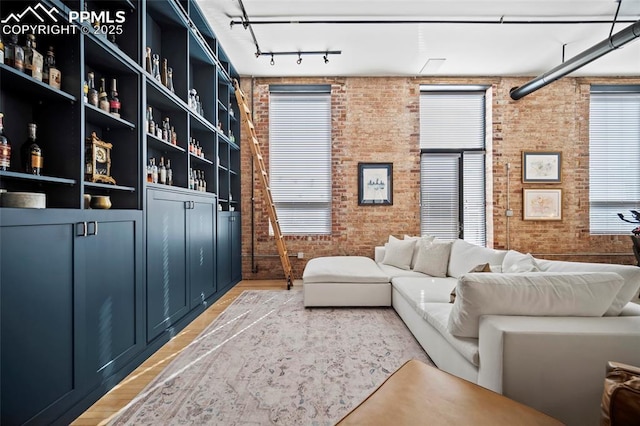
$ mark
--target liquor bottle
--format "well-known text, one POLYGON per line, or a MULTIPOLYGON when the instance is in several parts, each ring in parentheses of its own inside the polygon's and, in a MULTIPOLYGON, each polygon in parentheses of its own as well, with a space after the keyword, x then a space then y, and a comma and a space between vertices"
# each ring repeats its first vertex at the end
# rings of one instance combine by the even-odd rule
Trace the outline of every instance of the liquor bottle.
POLYGON ((170 186, 174 185, 173 184, 172 170, 171 168, 170 159, 167 160, 166 173, 166 184, 170 186))
POLYGON ((147 72, 147 73, 152 74, 153 71, 152 66, 152 60, 151 49, 150 47, 146 47, 145 64, 145 68, 147 72))
POLYGON ((173 93, 175 93, 175 91, 173 83, 173 71, 171 67, 169 67, 167 73, 167 88, 173 93))
POLYGON ((105 87, 105 78, 101 78, 101 84, 99 94, 99 108, 106 112, 110 112, 110 107, 108 98, 105 87))
POLYGON ((171 142, 173 145, 177 145, 177 134, 175 131, 174 126, 171 126, 171 142))
POLYGON ((159 65, 159 60, 160 62, 159 55, 157 54, 153 54, 153 63, 152 74, 153 78, 160 82, 161 79, 159 65))
POLYGON ((166 184, 167 181, 166 168, 164 164, 164 157, 161 157, 160 164, 158 171, 159 177, 159 183, 164 184, 166 184))
POLYGON ((153 115, 152 108, 151 106, 148 106, 147 111, 147 132, 150 134, 155 135, 155 123, 153 119, 153 115))
POLYGON ((194 180, 193 171, 190 167, 189 172, 188 189, 192 190, 193 188, 194 190, 194 180))
POLYGON ((22 161, 24 165, 24 169, 27 174, 40 175, 43 164, 42 152, 37 142, 36 133, 37 127, 35 123, 28 123, 28 139, 22 144, 22 161))
POLYGON ((89 87, 87 80, 84 80, 83 83, 83 99, 85 103, 88 103, 88 99, 89 87))
POLYGON ((31 76, 33 69, 33 58, 35 47, 35 34, 27 34, 26 39, 25 45, 23 49, 24 51, 24 64, 23 71, 31 76))
POLYGON ((0 112, 0 170, 3 171, 9 170, 10 166, 11 152, 11 145, 10 141, 4 132, 3 120, 4 114, 0 112))
POLYGON ((98 107, 99 99, 99 94, 95 87, 94 73, 89 71, 88 76, 88 100, 89 104, 94 105, 92 106, 98 107))
POLYGON ((152 158, 152 183, 158 183, 158 169, 155 163, 155 158, 152 158))
POLYGON ((152 171, 152 159, 149 159, 148 166, 147 164, 146 170, 146 174, 147 178, 146 179, 148 183, 152 183, 153 182, 152 171))
POLYGON ((24 51, 22 47, 18 45, 18 35, 13 33, 11 37, 14 44, 13 49, 13 61, 12 66, 16 69, 20 71, 24 71, 24 51))
POLYGON ((169 117, 166 117, 163 122, 162 135, 162 139, 166 142, 170 143, 170 130, 169 117))
POLYGON ((11 36, 7 38, 7 41, 4 50, 4 64, 9 66, 14 67, 15 43, 13 38, 13 34, 11 36))
POLYGON ((4 64, 5 62, 5 47, 2 39, 2 35, 0 33, 0 63, 4 64))
POLYGON ((115 116, 120 117, 121 104, 119 100, 118 95, 116 84, 116 78, 112 78, 111 84, 111 88, 109 100, 109 110, 110 114, 115 116))
POLYGON ((168 88, 168 62, 166 58, 164 58, 162 62, 161 78, 161 82, 164 86, 168 88))
POLYGON ((50 45, 47 51, 46 56, 44 61, 43 70, 43 82, 49 84, 50 80, 50 71, 52 68, 55 69, 55 59, 54 48, 50 45))
POLYGON ((204 171, 203 170, 201 175, 202 179, 202 191, 205 192, 207 191, 207 183, 205 177, 204 171))

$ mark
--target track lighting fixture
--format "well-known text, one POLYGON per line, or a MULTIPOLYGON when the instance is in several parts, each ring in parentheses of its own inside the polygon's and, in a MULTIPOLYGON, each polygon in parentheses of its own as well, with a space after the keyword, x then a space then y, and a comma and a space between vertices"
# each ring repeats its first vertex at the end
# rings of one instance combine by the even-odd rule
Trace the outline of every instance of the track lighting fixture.
POLYGON ((275 65, 275 56, 281 56, 285 55, 292 56, 298 56, 296 62, 299 66, 302 62, 303 56, 307 55, 316 55, 321 56, 325 64, 329 63, 328 55, 339 55, 343 52, 339 51, 332 51, 326 50, 328 51, 276 51, 266 52, 256 51, 256 57, 265 56, 270 56, 270 65, 275 65))
POLYGON ((272 66, 275 65, 274 56, 275 55, 271 54, 270 66, 271 64, 272 66))
POLYGON ((299 52, 298 54, 298 60, 295 62, 299 65, 301 64, 302 60, 301 54, 299 52))
POLYGON ((326 65, 329 61, 328 57, 328 53, 326 53, 323 57, 324 62, 326 65))

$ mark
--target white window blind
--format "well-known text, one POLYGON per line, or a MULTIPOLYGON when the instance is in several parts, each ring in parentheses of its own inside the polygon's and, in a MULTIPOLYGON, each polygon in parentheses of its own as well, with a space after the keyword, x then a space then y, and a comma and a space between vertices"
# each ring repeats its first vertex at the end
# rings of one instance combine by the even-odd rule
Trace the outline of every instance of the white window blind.
POLYGON ((462 235, 465 240, 480 245, 486 245, 486 179, 485 175, 486 97, 483 89, 473 91, 426 91, 421 93, 420 102, 421 191, 421 232, 445 239, 455 239, 462 235))
POLYGON ((287 234, 331 234, 331 96, 329 90, 322 93, 288 92, 270 92, 269 173, 270 185, 282 233, 287 234))
POLYGON ((640 87, 635 85, 635 91, 616 91, 607 92, 607 88, 592 89, 590 101, 590 120, 589 171, 590 175, 589 186, 590 210, 589 214, 591 234, 629 234, 634 225, 624 222, 618 218, 617 213, 622 213, 628 218, 632 217, 629 210, 640 210, 640 137, 640 87))

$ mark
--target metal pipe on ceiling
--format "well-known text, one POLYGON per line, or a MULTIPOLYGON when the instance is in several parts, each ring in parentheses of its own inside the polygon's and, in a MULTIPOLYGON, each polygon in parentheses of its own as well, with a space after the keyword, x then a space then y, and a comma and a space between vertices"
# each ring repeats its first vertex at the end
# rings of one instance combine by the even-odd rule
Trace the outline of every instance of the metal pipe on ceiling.
MULTIPOLYGON (((274 19, 251 20, 246 16, 239 20, 233 18, 230 23, 231 28, 235 25, 272 25, 306 24, 339 24, 354 25, 363 24, 367 25, 372 24, 469 24, 525 25, 527 24, 534 25, 563 25, 578 24, 582 25, 587 24, 611 24, 617 22, 610 19, 599 19, 559 20, 550 20, 504 19, 482 20, 460 19, 402 19, 394 20, 385 19, 377 20, 373 19, 363 20, 344 19, 338 20, 315 20, 311 19, 293 20, 286 19, 282 20, 274 19)), ((635 22, 635 20, 618 20, 617 23, 630 23, 635 22)))
POLYGON ((547 72, 518 87, 510 89, 510 95, 513 100, 518 100, 527 95, 584 66, 596 59, 640 37, 640 20, 612 36, 595 45, 563 63, 547 72))

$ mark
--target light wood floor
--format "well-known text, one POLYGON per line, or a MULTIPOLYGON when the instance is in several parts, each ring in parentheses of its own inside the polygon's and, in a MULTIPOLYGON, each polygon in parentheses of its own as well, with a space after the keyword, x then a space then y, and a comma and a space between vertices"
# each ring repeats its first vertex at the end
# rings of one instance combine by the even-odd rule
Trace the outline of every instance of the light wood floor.
POLYGON ((134 398, 190 343, 231 303, 245 290, 259 290, 286 289, 286 280, 243 280, 231 289, 178 334, 161 348, 80 416, 71 424, 75 426, 98 425, 105 425, 118 411, 129 403, 134 398))

